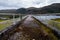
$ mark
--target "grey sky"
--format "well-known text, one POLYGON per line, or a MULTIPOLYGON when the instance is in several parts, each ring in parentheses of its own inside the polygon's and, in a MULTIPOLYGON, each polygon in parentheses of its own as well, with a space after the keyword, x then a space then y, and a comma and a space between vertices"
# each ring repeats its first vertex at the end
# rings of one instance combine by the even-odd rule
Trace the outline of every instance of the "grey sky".
POLYGON ((60 3, 60 0, 0 0, 0 9, 10 9, 14 8, 12 9, 17 8, 26 7, 24 8, 31 7, 38 7, 36 8, 41 7, 52 4, 53 3, 60 3))

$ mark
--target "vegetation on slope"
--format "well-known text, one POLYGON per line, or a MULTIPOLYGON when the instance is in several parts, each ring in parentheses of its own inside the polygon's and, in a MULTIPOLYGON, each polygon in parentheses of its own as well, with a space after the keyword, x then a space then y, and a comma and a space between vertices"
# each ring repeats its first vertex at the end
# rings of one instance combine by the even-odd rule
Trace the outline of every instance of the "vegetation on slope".
POLYGON ((60 22, 60 18, 56 18, 58 19, 51 19, 58 22, 60 22))
POLYGON ((42 31, 43 29, 45 33, 49 36, 51 40, 58 40, 58 38, 53 34, 52 30, 40 22, 36 21, 40 26, 42 29, 42 31))

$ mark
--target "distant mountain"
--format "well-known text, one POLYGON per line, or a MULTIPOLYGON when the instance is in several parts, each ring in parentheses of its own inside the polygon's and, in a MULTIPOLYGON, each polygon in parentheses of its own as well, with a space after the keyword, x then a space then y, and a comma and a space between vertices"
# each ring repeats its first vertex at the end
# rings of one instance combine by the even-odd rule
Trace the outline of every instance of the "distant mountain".
POLYGON ((30 10, 35 9, 35 7, 34 7, 30 7, 25 9, 30 10))
POLYGON ((54 4, 47 6, 46 6, 42 8, 40 8, 40 11, 45 11, 47 13, 60 13, 60 3, 54 3, 54 4))
POLYGON ((22 13, 23 14, 27 13, 27 10, 24 8, 20 8, 15 11, 18 13, 22 13))
POLYGON ((4 10, 0 10, 0 13, 16 13, 16 10, 18 9, 8 9, 4 10))
POLYGON ((60 3, 55 3, 41 8, 29 7, 31 8, 22 8, 16 9, 4 10, 0 10, 0 14, 1 12, 6 13, 20 13, 33 14, 39 14, 52 13, 60 13, 60 3))
POLYGON ((60 3, 55 3, 50 5, 40 8, 33 8, 29 9, 31 8, 27 9, 28 11, 28 13, 36 13, 37 15, 37 13, 41 14, 50 13, 60 13, 60 3))

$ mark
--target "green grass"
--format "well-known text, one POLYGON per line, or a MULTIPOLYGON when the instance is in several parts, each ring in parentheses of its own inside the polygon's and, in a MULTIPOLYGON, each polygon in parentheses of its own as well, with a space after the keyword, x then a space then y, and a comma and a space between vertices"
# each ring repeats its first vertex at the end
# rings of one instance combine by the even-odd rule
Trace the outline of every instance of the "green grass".
POLYGON ((55 24, 55 25, 60 31, 60 18, 56 18, 58 19, 52 19, 53 21, 57 21, 55 23, 51 22, 49 23, 53 24, 51 23, 55 24))
MULTIPOLYGON (((4 25, 5 24, 0 24, 0 30, 4 29, 6 27, 3 27, 7 25, 6 24, 4 25)), ((0 22, 4 21, 6 20, 1 20, 0 18, 0 22)))
POLYGON ((6 28, 6 25, 0 24, 0 30, 2 30, 6 28))
POLYGON ((11 25, 12 23, 13 22, 9 21, 6 23, 0 24, 0 31, 3 30, 11 25))
POLYGON ((4 21, 6 20, 0 20, 0 22, 4 21))
POLYGON ((43 30, 47 33, 52 40, 58 40, 58 39, 52 32, 52 30, 41 23, 37 21, 36 21, 40 26, 42 29, 43 30))
POLYGON ((9 24, 0 24, 0 30, 3 30, 7 27, 11 25, 9 24))
POLYGON ((60 23, 57 21, 52 20, 48 21, 48 24, 52 26, 52 27, 56 27, 59 31, 60 29, 60 23))
POLYGON ((58 22, 60 22, 60 18, 56 18, 58 19, 51 19, 58 22))
POLYGON ((5 21, 7 22, 3 23, 0 23, 0 30, 3 30, 13 24, 12 20, 13 21, 13 19, 11 20, 0 20, 0 22, 5 21))

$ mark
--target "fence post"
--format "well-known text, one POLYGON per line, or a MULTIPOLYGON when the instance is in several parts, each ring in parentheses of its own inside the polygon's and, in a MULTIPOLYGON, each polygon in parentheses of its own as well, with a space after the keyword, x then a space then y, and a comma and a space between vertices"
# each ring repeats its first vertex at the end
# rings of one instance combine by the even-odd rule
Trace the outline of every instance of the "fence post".
POLYGON ((13 24, 15 24, 15 14, 13 14, 13 24))

